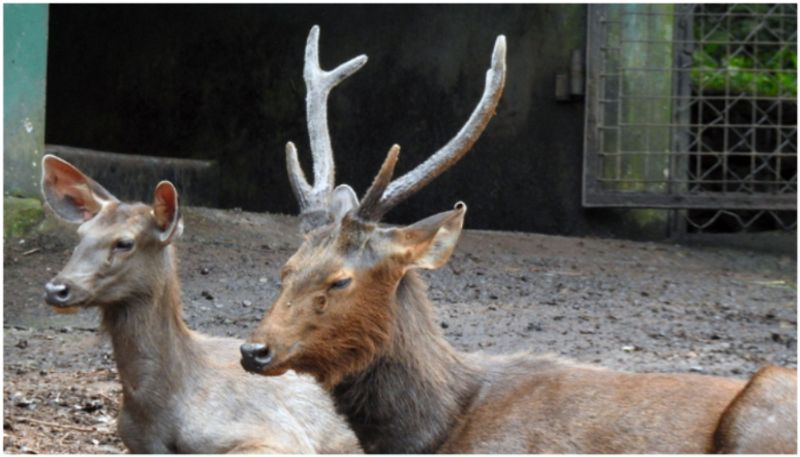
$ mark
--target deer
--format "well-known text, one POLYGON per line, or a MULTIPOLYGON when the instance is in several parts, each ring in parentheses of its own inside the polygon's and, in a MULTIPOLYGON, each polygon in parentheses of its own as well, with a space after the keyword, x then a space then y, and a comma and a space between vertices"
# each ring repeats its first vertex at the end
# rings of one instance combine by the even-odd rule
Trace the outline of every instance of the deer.
POLYGON ((355 436, 343 417, 336 412, 329 395, 309 376, 290 372, 278 378, 256 377, 241 370, 238 358, 239 339, 207 336, 190 330, 183 321, 181 295, 174 242, 181 234, 183 227, 177 189, 168 181, 161 181, 155 188, 152 204, 122 202, 71 164, 53 155, 45 155, 42 162, 42 190, 45 202, 59 218, 78 226, 79 241, 66 265, 45 287, 45 302, 60 312, 75 312, 83 308, 99 308, 103 329, 110 337, 121 383, 123 400, 118 419, 118 434, 132 453, 360 453, 361 449, 355 436))
POLYGON ((306 43, 304 71, 308 125, 314 172, 313 185, 308 182, 298 162, 296 146, 287 143, 286 162, 293 191, 300 208, 300 228, 305 240, 280 270, 280 293, 241 349, 243 368, 265 376, 278 376, 290 370, 311 374, 332 394, 338 411, 345 415, 367 453, 702 453, 720 450, 796 452, 796 371, 768 366, 747 385, 742 380, 696 374, 639 373, 619 372, 550 355, 463 353, 452 347, 435 321, 432 304, 417 270, 440 268, 450 258, 463 227, 466 205, 460 201, 454 208, 403 227, 379 223, 385 213, 446 170, 470 150, 494 114, 505 83, 505 36, 496 39, 482 97, 464 125, 449 142, 408 173, 392 181, 400 150, 393 144, 373 181, 361 200, 347 183, 335 187, 333 160, 325 109, 329 90, 366 63, 366 56, 357 57, 328 72, 318 66, 319 27, 312 27, 306 43), (758 447, 778 436, 774 447, 758 447))
POLYGON ((726 409, 715 432, 716 451, 720 453, 733 454, 796 454, 797 440, 797 371, 773 365, 761 368, 752 376, 745 388, 740 391, 726 409))

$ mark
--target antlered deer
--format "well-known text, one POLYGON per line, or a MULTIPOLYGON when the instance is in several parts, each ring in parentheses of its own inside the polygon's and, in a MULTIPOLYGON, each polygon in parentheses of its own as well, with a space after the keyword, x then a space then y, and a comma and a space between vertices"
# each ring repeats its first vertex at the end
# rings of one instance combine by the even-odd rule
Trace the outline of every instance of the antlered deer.
POLYGON ((255 373, 278 375, 290 369, 311 374, 333 393, 338 410, 345 414, 367 452, 701 453, 722 449, 760 451, 739 427, 757 420, 761 443, 779 435, 791 437, 769 451, 795 452, 795 370, 762 372, 763 381, 745 389, 744 381, 709 376, 678 374, 638 374, 612 371, 557 358, 520 354, 504 356, 460 353, 449 345, 435 321, 425 287, 415 270, 440 268, 449 258, 460 235, 466 209, 464 204, 405 227, 382 226, 378 222, 390 208, 425 185, 467 153, 493 114, 505 81, 505 40, 501 35, 496 42, 483 96, 464 127, 451 141, 416 168, 393 182, 391 178, 400 148, 394 145, 360 204, 350 186, 333 187, 333 160, 325 117, 325 98, 330 88, 365 62, 361 56, 326 74, 318 65, 318 28, 312 28, 307 44, 305 72, 309 131, 314 159, 314 186, 308 184, 300 168, 293 144, 287 145, 287 167, 301 210, 301 227, 309 230, 302 245, 281 270, 281 293, 241 351, 243 367, 255 373), (721 419, 729 425, 715 434, 721 419))
POLYGON ((58 216, 79 225, 80 241, 63 270, 46 285, 45 301, 60 311, 92 306, 101 308, 103 329, 110 335, 123 389, 123 404, 118 423, 119 435, 133 453, 330 452, 336 453, 361 452, 356 437, 337 413, 327 393, 308 376, 292 373, 273 379, 253 376, 241 370, 237 357, 240 340, 204 336, 189 330, 183 322, 175 250, 172 243, 182 229, 177 191, 171 183, 164 181, 156 185, 153 205, 123 203, 72 165, 52 155, 43 158, 42 188, 45 200, 58 216))

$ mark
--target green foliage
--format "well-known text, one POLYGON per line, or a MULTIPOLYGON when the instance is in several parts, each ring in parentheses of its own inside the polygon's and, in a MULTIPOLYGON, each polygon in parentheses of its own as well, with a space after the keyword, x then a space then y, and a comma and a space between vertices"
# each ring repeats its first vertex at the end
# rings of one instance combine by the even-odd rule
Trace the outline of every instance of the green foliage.
POLYGON ((4 238, 18 238, 23 236, 44 217, 42 204, 38 199, 32 198, 4 197, 4 238))
POLYGON ((691 77, 693 86, 699 91, 724 91, 732 94, 741 93, 758 96, 797 96, 797 55, 795 47, 788 44, 795 41, 796 19, 783 14, 775 14, 774 5, 706 5, 705 12, 714 14, 697 15, 694 26, 695 39, 703 45, 694 50, 691 77))

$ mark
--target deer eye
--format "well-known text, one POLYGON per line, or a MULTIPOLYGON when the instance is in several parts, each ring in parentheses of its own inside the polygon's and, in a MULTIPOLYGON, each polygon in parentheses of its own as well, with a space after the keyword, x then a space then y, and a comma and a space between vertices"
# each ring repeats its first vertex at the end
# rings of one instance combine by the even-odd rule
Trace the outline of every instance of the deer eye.
POLYGON ((330 285, 329 289, 333 290, 336 289, 343 289, 347 287, 351 282, 353 278, 346 278, 338 280, 330 285))
POLYGON ((114 251, 128 251, 132 249, 134 245, 134 240, 125 238, 116 241, 114 245, 114 251))

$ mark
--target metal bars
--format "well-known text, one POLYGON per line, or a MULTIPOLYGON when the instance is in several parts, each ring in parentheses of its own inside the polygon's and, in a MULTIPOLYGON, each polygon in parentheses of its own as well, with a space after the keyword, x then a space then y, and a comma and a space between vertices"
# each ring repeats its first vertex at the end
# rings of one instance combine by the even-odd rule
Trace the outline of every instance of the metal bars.
MULTIPOLYGON (((690 227, 703 229, 709 220, 737 213, 733 210, 750 210, 757 215, 774 210, 790 210, 788 219, 769 214, 782 228, 794 228, 797 192, 796 57, 797 31, 796 4, 771 4, 635 5, 589 5, 587 56, 587 86, 583 197, 584 206, 703 209, 686 215, 710 215, 688 221, 690 227)), ((737 217, 745 227, 751 218, 743 213, 737 217)))

